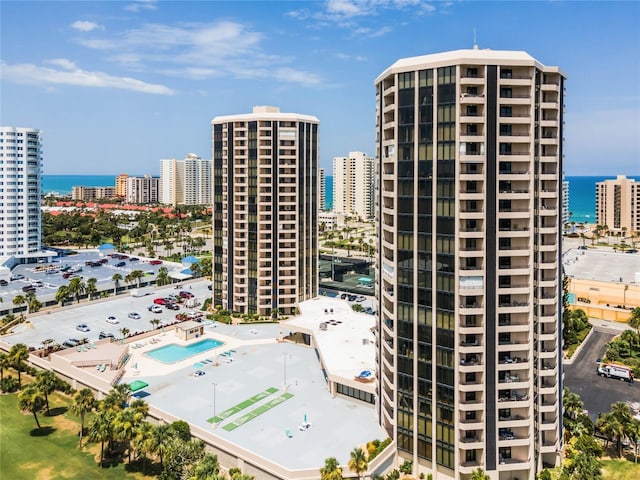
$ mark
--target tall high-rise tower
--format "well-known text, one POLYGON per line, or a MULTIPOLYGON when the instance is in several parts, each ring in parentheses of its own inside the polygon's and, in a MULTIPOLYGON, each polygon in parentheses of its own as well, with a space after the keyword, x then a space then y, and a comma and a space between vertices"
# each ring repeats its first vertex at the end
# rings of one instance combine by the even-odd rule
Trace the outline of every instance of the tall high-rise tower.
POLYGON ((362 152, 349 152, 348 157, 334 157, 333 162, 333 208, 334 212, 346 215, 355 215, 365 220, 375 217, 375 159, 362 152))
POLYGON ((212 201, 211 197, 212 185, 211 160, 201 158, 195 154, 189 152, 183 160, 171 159, 164 159, 160 161, 160 186, 159 199, 160 203, 174 205, 210 205, 212 201))
POLYGON ((610 231, 629 234, 640 231, 640 183, 634 179, 628 178, 624 175, 618 175, 615 180, 606 180, 596 183, 596 221, 598 225, 606 225, 610 231))
POLYGON ((438 478, 468 479, 473 469, 481 467, 494 479, 532 480, 543 465, 556 463, 561 442, 561 411, 560 314, 561 310, 560 245, 561 191, 564 77, 557 67, 546 67, 524 52, 473 49, 400 59, 376 79, 379 256, 377 265, 378 337, 378 413, 381 424, 397 442, 398 454, 412 460, 421 471, 438 471, 438 478))
POLYGON ((277 309, 284 314, 294 314, 298 303, 316 296, 318 285, 318 254, 317 243, 318 189, 317 180, 318 158, 318 119, 312 116, 281 112, 276 107, 254 107, 253 113, 215 117, 212 121, 214 175, 214 209, 213 302, 227 309, 252 314, 269 315, 277 309))
POLYGON ((41 135, 39 129, 8 127, 0 127, 0 170, 3 174, 0 178, 0 189, 3 193, 0 199, 0 257, 11 256, 22 256, 41 251, 41 180, 42 154, 41 135))

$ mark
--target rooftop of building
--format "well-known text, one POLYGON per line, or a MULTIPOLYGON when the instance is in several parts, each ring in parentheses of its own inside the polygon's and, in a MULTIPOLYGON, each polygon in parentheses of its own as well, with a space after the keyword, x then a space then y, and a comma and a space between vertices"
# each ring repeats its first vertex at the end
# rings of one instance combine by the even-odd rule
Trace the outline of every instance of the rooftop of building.
POLYGON ((547 67, 526 52, 524 51, 517 51, 497 50, 473 48, 474 49, 463 49, 411 57, 403 58, 398 60, 385 70, 376 78, 375 83, 378 83, 391 74, 417 68, 431 68, 456 64, 488 64, 518 66, 534 66, 544 71, 551 72, 561 73, 558 67, 547 67))
POLYGON ((269 119, 278 120, 301 121, 320 123, 317 117, 309 115, 294 113, 282 113, 278 107, 268 106, 254 106, 251 113, 218 116, 214 117, 211 123, 214 124, 224 123, 234 121, 271 120, 269 119))

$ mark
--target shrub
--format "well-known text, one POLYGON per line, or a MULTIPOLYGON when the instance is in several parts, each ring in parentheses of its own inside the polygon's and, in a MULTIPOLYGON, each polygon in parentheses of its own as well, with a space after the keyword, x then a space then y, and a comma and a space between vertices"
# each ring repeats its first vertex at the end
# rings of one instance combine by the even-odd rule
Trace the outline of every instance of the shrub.
POLYGON ((12 393, 17 391, 19 387, 18 379, 11 376, 3 378, 0 382, 0 390, 5 393, 12 393))

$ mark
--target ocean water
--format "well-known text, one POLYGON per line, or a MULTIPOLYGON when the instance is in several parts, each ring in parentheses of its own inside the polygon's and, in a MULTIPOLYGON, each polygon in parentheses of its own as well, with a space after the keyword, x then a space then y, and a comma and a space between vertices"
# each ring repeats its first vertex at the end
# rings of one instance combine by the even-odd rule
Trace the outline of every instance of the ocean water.
MULTIPOLYGON (((604 180, 615 179, 615 176, 568 176, 564 178, 569 182, 569 207, 570 217, 569 221, 574 221, 577 223, 596 223, 595 204, 595 199, 596 183, 604 180)), ((628 176, 626 178, 632 178, 639 182, 640 177, 628 176)))
POLYGON ((52 193, 56 193, 62 195, 70 195, 72 191, 73 186, 115 186, 115 175, 42 175, 42 190, 43 194, 52 193))

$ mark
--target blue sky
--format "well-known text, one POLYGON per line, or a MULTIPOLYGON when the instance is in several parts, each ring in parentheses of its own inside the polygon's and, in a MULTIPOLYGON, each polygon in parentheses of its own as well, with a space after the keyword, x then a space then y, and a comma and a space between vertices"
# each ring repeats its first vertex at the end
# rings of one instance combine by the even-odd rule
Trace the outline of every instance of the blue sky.
POLYGON ((419 0, 334 0, 326 2, 175 2, 151 1, 67 2, 0 2, 0 124, 33 127, 44 130, 44 174, 158 174, 160 158, 183 158, 188 151, 211 158, 210 120, 215 116, 250 112, 253 105, 276 105, 284 111, 315 115, 320 119, 321 165, 330 171, 332 158, 357 149, 374 155, 375 78, 398 58, 472 47, 474 27, 480 48, 526 51, 545 65, 557 65, 567 74, 565 171, 569 175, 640 174, 640 2, 426 2, 419 0))

